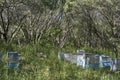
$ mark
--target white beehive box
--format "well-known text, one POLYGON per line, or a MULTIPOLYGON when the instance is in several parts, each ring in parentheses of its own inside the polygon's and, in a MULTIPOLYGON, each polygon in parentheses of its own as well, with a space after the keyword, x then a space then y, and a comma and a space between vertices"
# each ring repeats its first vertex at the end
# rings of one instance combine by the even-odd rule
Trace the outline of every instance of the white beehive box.
POLYGON ((81 67, 85 68, 85 51, 83 50, 77 50, 77 55, 78 53, 77 58, 77 66, 83 66, 81 67))
POLYGON ((85 54, 79 54, 77 57, 77 66, 83 66, 81 67, 85 68, 85 54))

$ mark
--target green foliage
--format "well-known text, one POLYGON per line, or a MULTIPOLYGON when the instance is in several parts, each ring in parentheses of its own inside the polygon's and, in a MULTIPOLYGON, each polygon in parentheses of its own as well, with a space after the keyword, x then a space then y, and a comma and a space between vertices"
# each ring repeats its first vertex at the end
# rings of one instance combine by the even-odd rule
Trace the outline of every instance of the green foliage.
POLYGON ((67 0, 64 6, 64 10, 65 12, 69 12, 73 10, 76 5, 76 4, 75 0, 67 0))
POLYGON ((115 53, 110 49, 98 48, 91 48, 87 46, 84 47, 80 49, 84 50, 89 53, 98 54, 107 55, 112 57, 115 58, 115 53))
POLYGON ((5 0, 0 0, 0 7, 4 1, 5 0))
POLYGON ((50 9, 54 9, 56 7, 58 0, 41 0, 41 1, 44 5, 45 6, 46 6, 50 9))

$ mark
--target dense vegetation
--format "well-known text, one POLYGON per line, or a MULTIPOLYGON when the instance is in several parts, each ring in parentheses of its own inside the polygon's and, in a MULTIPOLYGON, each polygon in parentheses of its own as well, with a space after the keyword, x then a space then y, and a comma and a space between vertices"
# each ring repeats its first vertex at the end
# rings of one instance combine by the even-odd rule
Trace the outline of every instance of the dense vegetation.
POLYGON ((120 0, 0 0, 0 52, 4 53, 3 59, 0 65, 0 79, 3 80, 59 80, 78 80, 82 79, 95 80, 120 80, 119 73, 109 73, 103 70, 90 70, 92 69, 86 70, 82 69, 74 64, 64 62, 57 59, 57 53, 61 50, 67 52, 71 52, 75 54, 77 49, 83 49, 87 51, 87 52, 105 54, 109 55, 113 57, 120 57, 119 53, 120 53, 120 0), (19 70, 8 70, 6 63, 6 51, 17 51, 21 53, 25 58, 20 66, 19 70), (42 57, 36 54, 42 52, 47 55, 47 59, 42 57))

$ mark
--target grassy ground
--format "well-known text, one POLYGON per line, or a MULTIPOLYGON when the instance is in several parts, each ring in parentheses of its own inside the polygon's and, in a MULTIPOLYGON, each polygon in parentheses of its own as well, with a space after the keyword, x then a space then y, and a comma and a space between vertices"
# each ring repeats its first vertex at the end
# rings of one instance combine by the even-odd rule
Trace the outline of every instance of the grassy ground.
MULTIPOLYGON (((83 69, 80 67, 76 66, 76 64, 69 63, 62 60, 63 61, 59 60, 58 61, 57 54, 60 49, 55 47, 47 46, 41 46, 38 44, 34 45, 19 45, 21 46, 15 45, 4 45, 4 47, 0 45, 0 51, 4 53, 2 61, 0 64, 0 80, 120 80, 120 74, 118 73, 110 73, 109 71, 101 69, 102 70, 83 69), (16 51, 20 52, 23 57, 25 58, 20 65, 21 66, 17 69, 8 69, 7 67, 6 56, 6 52, 8 51, 16 51), (37 54, 38 52, 42 52, 48 56, 46 58, 38 56, 37 54)), ((71 51, 74 49, 69 49, 69 48, 65 50, 67 51, 71 51)), ((75 52, 74 50, 73 52, 75 52)))

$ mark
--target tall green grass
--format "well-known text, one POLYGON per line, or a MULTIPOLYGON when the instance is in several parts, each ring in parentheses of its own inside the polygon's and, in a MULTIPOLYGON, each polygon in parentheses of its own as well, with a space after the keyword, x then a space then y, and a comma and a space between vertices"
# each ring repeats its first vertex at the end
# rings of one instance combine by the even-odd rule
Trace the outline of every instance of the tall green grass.
MULTIPOLYGON (((60 60, 57 58, 57 54, 60 49, 58 47, 42 45, 41 44, 37 44, 19 45, 12 44, 6 45, 7 44, 3 44, 1 45, 0 46, 0 51, 4 53, 2 61, 0 64, 0 80, 120 80, 120 74, 118 73, 112 73, 106 70, 100 69, 96 70, 90 69, 84 69, 78 66, 75 65, 77 64, 68 63, 70 62, 65 62, 64 60, 60 60), (17 51, 25 58, 21 63, 18 69, 8 69, 7 65, 6 56, 6 52, 9 51, 17 51), (37 55, 38 52, 42 52, 48 56, 46 58, 38 56, 37 55)), ((62 49, 63 51, 70 52, 72 51, 75 55, 76 49, 67 47, 67 48, 62 49)))

